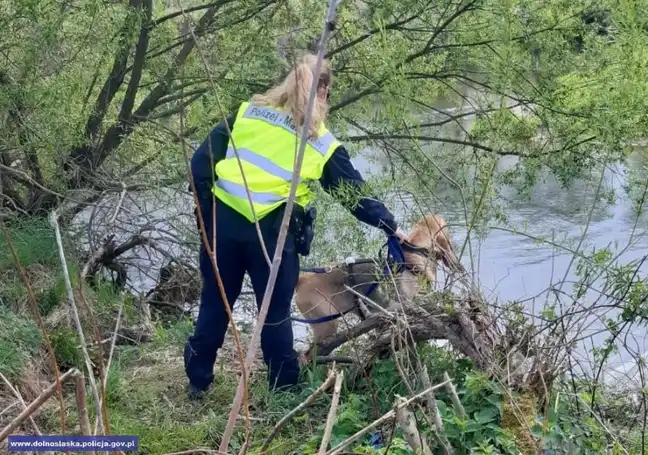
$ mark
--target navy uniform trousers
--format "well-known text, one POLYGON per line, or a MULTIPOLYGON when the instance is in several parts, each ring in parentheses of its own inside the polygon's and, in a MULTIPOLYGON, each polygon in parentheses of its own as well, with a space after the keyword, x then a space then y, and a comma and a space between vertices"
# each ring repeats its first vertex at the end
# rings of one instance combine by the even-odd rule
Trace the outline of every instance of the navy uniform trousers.
MULTIPOLYGON (((256 297, 257 307, 260 308, 268 279, 270 268, 265 259, 254 224, 222 202, 216 199, 216 258, 220 275, 228 301, 234 311, 236 301, 240 294, 245 273, 249 275, 256 297)), ((272 389, 295 385, 299 378, 299 367, 297 354, 293 347, 293 331, 290 317, 291 301, 299 275, 299 257, 296 251, 294 236, 289 232, 285 245, 280 268, 264 326, 261 333, 261 346, 264 360, 268 368, 268 381, 272 389)), ((199 312, 193 336, 189 337, 184 350, 185 371, 192 385, 201 391, 207 389, 214 379, 213 370, 218 350, 222 347, 229 322, 229 318, 220 294, 211 260, 202 245, 199 258, 203 284, 199 312)), ((262 234, 271 261, 274 254, 283 210, 276 210, 259 221, 262 234)), ((211 203, 203 203, 201 208, 210 247, 212 240, 212 222, 211 203)))

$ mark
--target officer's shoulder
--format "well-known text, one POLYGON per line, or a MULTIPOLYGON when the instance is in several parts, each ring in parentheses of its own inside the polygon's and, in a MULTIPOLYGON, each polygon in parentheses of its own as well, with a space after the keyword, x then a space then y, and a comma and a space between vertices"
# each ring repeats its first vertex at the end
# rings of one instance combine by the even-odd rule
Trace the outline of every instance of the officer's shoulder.
POLYGON ((348 160, 350 161, 350 156, 347 150, 343 144, 339 144, 335 149, 332 154, 331 158, 335 158, 339 159, 348 160))
POLYGON ((238 108, 225 118, 220 120, 214 127, 213 129, 224 134, 228 134, 228 128, 230 131, 233 129, 234 125, 238 112, 238 108))

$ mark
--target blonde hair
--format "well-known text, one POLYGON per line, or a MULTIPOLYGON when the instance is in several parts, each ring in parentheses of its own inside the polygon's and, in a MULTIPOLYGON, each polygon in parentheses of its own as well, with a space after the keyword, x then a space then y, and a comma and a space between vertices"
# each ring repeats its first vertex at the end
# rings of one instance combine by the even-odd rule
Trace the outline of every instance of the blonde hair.
MULTIPOLYGON (((306 110, 316 68, 317 56, 308 53, 297 63, 281 83, 262 94, 255 94, 252 98, 251 103, 279 108, 287 108, 291 113, 293 124, 300 134, 306 115, 306 110)), ((320 126, 324 121, 328 113, 329 107, 327 100, 322 100, 316 96, 309 126, 309 137, 313 139, 317 138, 320 126)), ((321 60, 317 89, 323 86, 330 87, 332 75, 329 60, 321 60)))

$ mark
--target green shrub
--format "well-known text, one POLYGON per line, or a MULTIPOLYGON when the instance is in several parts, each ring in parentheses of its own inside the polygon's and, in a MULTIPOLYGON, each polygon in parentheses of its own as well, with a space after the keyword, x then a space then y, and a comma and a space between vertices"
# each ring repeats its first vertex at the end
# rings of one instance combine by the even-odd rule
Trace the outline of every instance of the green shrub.
POLYGON ((79 368, 82 372, 84 368, 82 349, 79 347, 80 343, 77 333, 72 329, 68 327, 57 327, 49 333, 50 340, 60 369, 66 370, 70 368, 79 368))
POLYGON ((37 295, 37 299, 39 306, 40 314, 44 317, 51 313, 52 310, 62 304, 65 304, 67 300, 65 283, 62 275, 56 278, 54 282, 42 292, 37 295))

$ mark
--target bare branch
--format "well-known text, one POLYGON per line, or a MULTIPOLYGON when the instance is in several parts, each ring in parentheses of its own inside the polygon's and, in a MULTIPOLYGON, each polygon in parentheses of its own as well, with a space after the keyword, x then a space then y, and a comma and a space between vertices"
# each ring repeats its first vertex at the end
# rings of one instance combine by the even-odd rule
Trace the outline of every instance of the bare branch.
POLYGON ((384 415, 356 433, 343 441, 334 448, 324 454, 327 455, 339 455, 344 449, 348 445, 357 440, 366 434, 372 429, 394 418, 398 409, 404 406, 406 406, 424 397, 429 393, 446 386, 447 382, 443 382, 443 383, 433 386, 414 396, 397 404, 395 408, 385 414, 384 415))
POLYGON ((323 436, 318 454, 322 455, 326 452, 331 435, 338 407, 342 384, 344 376, 344 371, 340 370, 337 374, 334 390, 323 436))
POLYGON ((0 432, 0 442, 1 442, 10 435, 26 420, 38 409, 42 406, 42 404, 55 394, 61 383, 64 383, 70 379, 75 377, 80 372, 75 368, 69 370, 58 378, 57 381, 45 390, 31 403, 24 410, 24 411, 11 422, 0 432))
MULTIPOLYGON (((22 405, 24 410, 26 410, 27 406, 21 394, 0 371, 0 377, 7 387, 14 395, 18 400, 21 405, 22 405)), ((42 434, 39 428, 31 415, 27 416, 34 430, 37 435, 41 436, 42 434)))
MULTIPOLYGON (((102 415, 101 402, 98 389, 95 380, 91 361, 86 341, 75 300, 70 278, 68 266, 65 256, 58 221, 57 211, 53 211, 50 216, 50 222, 55 232, 60 261, 63 271, 68 297, 68 303, 70 307, 79 337, 81 344, 86 366, 88 372, 88 376, 95 402, 97 415, 102 415)), ((104 428, 103 419, 100 419, 100 424, 99 428, 102 432, 104 428)))

